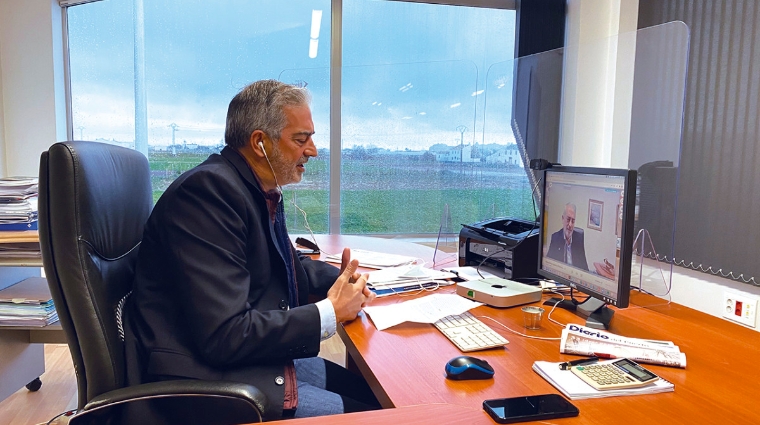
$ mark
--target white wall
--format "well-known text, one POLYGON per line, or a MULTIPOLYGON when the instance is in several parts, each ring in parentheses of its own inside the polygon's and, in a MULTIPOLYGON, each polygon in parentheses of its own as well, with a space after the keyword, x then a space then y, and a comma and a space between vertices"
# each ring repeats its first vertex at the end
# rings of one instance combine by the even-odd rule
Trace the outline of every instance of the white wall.
POLYGON ((632 32, 636 30, 638 7, 638 0, 568 0, 568 16, 567 20, 562 111, 559 162, 579 166, 603 166, 626 167, 628 159, 633 82, 633 65, 636 39, 632 32))
MULTIPOLYGON (((568 0, 567 34, 566 39, 567 51, 564 75, 561 133, 560 138, 560 162, 575 165, 604 166, 627 166, 627 144, 630 137, 631 95, 634 44, 624 42, 625 35, 622 43, 607 43, 610 37, 637 30, 638 0, 568 0), (601 54, 583 49, 590 47, 599 47, 599 44, 610 47, 601 54)), ((760 297, 760 287, 750 285, 683 267, 675 267, 672 279, 672 301, 718 317, 722 316, 724 291, 760 297)))
POLYGON ((61 10, 56 0, 0 0, 0 95, 1 99, 0 114, 0 146, 2 153, 0 168, 1 175, 38 175, 40 154, 54 142, 66 139, 64 87, 61 24, 61 10))

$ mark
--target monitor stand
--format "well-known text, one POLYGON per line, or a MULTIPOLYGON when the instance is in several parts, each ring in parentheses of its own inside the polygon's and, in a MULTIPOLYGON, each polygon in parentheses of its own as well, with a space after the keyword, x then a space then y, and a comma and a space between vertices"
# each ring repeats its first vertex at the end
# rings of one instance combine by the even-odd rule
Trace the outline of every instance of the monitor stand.
POLYGON ((579 316, 586 319, 586 326, 593 329, 608 330, 614 311, 608 308, 605 302, 589 296, 585 301, 579 303, 574 299, 566 300, 562 300, 558 298, 552 298, 544 302, 545 305, 550 305, 573 311, 579 316))

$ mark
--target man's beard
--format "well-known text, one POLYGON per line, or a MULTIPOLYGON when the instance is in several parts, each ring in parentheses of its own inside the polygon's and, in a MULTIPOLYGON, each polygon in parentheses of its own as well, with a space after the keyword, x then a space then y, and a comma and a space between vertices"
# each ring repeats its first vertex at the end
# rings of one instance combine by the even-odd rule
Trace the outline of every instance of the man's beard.
POLYGON ((271 156, 271 165, 276 179, 280 185, 285 185, 293 183, 297 183, 301 181, 301 173, 299 173, 296 167, 299 163, 306 163, 308 159, 306 158, 302 158, 294 163, 289 163, 289 161, 284 158, 277 143, 275 144, 271 156))

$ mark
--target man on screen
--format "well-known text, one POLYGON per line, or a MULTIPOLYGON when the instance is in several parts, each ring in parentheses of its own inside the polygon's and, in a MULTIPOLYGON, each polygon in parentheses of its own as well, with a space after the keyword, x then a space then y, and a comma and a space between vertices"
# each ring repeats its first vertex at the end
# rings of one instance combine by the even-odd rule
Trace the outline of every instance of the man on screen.
POLYGON ((551 240, 547 256, 553 259, 564 262, 588 272, 584 242, 584 233, 579 229, 575 229, 576 208, 575 204, 569 203, 565 205, 562 217, 562 229, 552 234, 551 240))

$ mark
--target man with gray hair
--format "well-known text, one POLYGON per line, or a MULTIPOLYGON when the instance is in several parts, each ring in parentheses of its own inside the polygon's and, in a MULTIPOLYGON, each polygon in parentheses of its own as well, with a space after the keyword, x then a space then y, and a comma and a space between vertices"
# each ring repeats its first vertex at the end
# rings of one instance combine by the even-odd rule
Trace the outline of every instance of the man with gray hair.
POLYGON ((562 217, 562 229, 552 234, 547 257, 564 262, 585 271, 589 271, 586 258, 584 240, 584 234, 581 229, 575 229, 576 208, 575 204, 569 203, 565 205, 562 217))
POLYGON ((146 225, 138 259, 134 288, 125 312, 125 338, 129 384, 180 378, 235 381, 253 384, 268 396, 267 419, 315 416, 379 408, 379 404, 363 378, 318 357, 321 341, 334 335, 338 323, 355 319, 361 308, 375 297, 366 286, 367 275, 357 274, 358 261, 350 261, 350 250, 344 249, 341 269, 297 255, 286 230, 281 186, 300 182, 309 158, 317 156, 308 93, 303 89, 269 79, 248 85, 231 100, 228 110, 225 135, 226 147, 174 181, 157 202, 146 225), (320 302, 309 303, 309 294, 324 297, 320 302))

